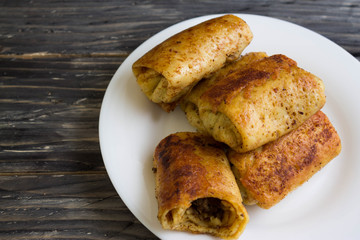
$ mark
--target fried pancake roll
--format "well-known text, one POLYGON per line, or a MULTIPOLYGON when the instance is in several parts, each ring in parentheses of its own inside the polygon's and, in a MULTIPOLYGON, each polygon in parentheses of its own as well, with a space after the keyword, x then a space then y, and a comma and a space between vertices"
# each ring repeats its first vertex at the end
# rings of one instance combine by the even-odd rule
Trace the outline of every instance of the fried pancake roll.
POLYGON ((227 62, 236 60, 244 49, 250 42, 253 36, 249 26, 240 18, 233 15, 225 15, 201 23, 183 31, 169 38, 152 49, 134 63, 132 69, 142 90, 149 99, 158 104, 165 110, 169 112, 175 108, 178 102, 198 81, 219 69, 227 62))
POLYGON ((199 115, 198 106, 200 99, 201 95, 213 85, 220 80, 224 78, 229 74, 254 62, 269 56, 263 52, 252 52, 240 57, 237 61, 232 62, 226 65, 222 68, 214 73, 210 78, 204 79, 197 84, 191 91, 191 93, 186 96, 180 105, 182 109, 185 113, 188 120, 193 126, 197 128, 198 131, 204 133, 208 133, 202 122, 199 115))
POLYGON ((298 128, 276 140, 261 147, 246 153, 238 153, 232 150, 228 154, 228 158, 233 165, 232 169, 235 175, 245 203, 250 205, 255 204, 267 209, 273 206, 280 201, 290 192, 308 180, 317 172, 340 153, 341 149, 341 141, 335 129, 327 117, 323 112, 319 111, 298 128))
POLYGON ((198 133, 181 132, 170 135, 162 140, 156 148, 154 155, 154 168, 156 183, 156 196, 158 203, 158 218, 163 228, 172 230, 187 231, 193 233, 205 233, 225 239, 237 239, 243 231, 248 221, 248 215, 242 203, 241 195, 234 176, 232 172, 224 150, 224 145, 217 142, 211 138, 198 133))
POLYGON ((296 128, 323 107, 326 100, 324 90, 324 85, 321 79, 297 66, 295 61, 281 54, 263 58, 241 67, 210 84, 203 83, 205 90, 199 94, 197 87, 187 96, 184 102, 192 102, 192 108, 188 108, 187 116, 190 123, 201 131, 213 136, 218 141, 225 143, 233 149, 239 152, 244 152, 252 150, 278 138, 296 128), (186 100, 193 98, 192 94, 198 94, 196 101, 186 100))

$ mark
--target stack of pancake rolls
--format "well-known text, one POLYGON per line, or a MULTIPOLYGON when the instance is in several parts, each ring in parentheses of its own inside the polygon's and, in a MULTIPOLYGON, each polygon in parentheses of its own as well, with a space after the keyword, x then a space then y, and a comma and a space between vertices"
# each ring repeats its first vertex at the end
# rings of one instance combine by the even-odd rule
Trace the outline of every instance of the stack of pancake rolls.
POLYGON ((297 62, 282 54, 269 56, 264 52, 253 52, 242 54, 253 38, 250 28, 245 21, 235 15, 224 15, 198 24, 171 37, 153 48, 134 63, 132 68, 138 84, 149 100, 157 104, 168 113, 178 106, 183 110, 190 124, 196 128, 196 132, 178 132, 165 137, 155 148, 153 158, 153 168, 156 186, 155 193, 158 204, 158 218, 163 228, 167 229, 209 234, 224 239, 238 239, 250 219, 244 205, 255 205, 267 209, 278 203, 290 192, 312 177, 317 172, 341 152, 341 141, 335 129, 327 117, 321 110, 326 101, 323 81, 313 74, 297 66, 297 62))

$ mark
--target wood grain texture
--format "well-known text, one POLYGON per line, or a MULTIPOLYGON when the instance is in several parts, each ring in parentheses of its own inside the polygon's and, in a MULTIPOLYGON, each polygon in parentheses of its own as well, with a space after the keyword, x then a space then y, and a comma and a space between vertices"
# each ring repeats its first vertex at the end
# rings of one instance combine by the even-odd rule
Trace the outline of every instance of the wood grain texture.
POLYGON ((105 173, 102 174, 85 174, 75 175, 71 174, 57 175, 44 175, 0 176, 1 195, 0 202, 0 239, 103 239, 155 239, 129 211, 113 189, 110 181, 105 173))
POLYGON ((0 58, 0 70, 3 74, 1 84, 0 105, 1 103, 0 122, 1 135, 0 140, 1 151, 0 156, 0 166, 3 172, 11 173, 42 172, 104 171, 101 155, 99 150, 98 129, 98 121, 100 108, 105 89, 113 74, 124 58, 86 58, 18 59, 9 61, 0 58))
POLYGON ((136 47, 156 33, 171 25, 187 19, 204 15, 230 12, 265 15, 296 23, 319 33, 332 40, 360 60, 360 0, 303 0, 248 0, 242 1, 228 0, 224 1, 208 0, 195 1, 187 0, 148 1, 116 0, 104 1, 12 0, 0 2, 0 227, 0 239, 158 239, 141 224, 126 207, 114 189, 106 173, 100 152, 98 136, 98 122, 101 104, 106 88, 117 68, 136 47))
POLYGON ((326 0, 314 1, 310 0, 300 1, 291 0, 265 1, 254 1, 250 0, 240 1, 224 1, 220 2, 215 0, 197 1, 186 0, 182 1, 173 0, 169 1, 132 1, 128 0, 99 2, 95 1, 34 1, 16 0, 14 1, 3 1, 0 5, 2 10, 0 14, 1 30, 1 54, 28 54, 39 53, 86 54, 127 54, 133 50, 146 39, 168 26, 186 19, 203 15, 230 12, 256 14, 274 17, 295 23, 315 31, 334 41, 358 58, 360 54, 360 42, 358 34, 360 30, 360 2, 356 0, 326 0))

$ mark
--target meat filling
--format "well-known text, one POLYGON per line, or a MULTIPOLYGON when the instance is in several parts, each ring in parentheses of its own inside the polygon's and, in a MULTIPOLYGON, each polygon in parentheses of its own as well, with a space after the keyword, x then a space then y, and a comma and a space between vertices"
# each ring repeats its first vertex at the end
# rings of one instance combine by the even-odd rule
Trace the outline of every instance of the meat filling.
POLYGON ((193 201, 191 207, 186 210, 184 216, 188 221, 196 225, 208 228, 218 228, 227 226, 231 225, 234 221, 236 217, 235 211, 231 205, 225 201, 221 201, 220 199, 212 198, 201 198, 193 201))

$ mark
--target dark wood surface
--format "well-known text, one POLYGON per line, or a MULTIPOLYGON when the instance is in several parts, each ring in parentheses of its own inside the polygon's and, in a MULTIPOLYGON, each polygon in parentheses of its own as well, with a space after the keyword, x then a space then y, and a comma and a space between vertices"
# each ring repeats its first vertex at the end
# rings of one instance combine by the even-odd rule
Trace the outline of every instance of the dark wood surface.
POLYGON ((114 189, 105 170, 99 147, 98 130, 98 120, 102 99, 110 79, 124 59, 140 44, 154 34, 171 25, 186 19, 208 14, 232 12, 257 14, 274 17, 298 24, 317 32, 338 44, 360 61, 360 0, 324 0, 314 1, 276 0, 218 1, 212 0, 196 1, 190 0, 178 1, 128 1, 109 1, 5 0, 0 2, 0 239, 158 239, 132 215, 114 189))

